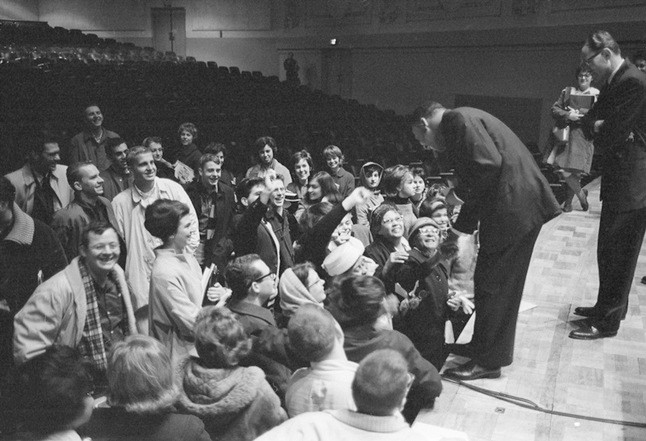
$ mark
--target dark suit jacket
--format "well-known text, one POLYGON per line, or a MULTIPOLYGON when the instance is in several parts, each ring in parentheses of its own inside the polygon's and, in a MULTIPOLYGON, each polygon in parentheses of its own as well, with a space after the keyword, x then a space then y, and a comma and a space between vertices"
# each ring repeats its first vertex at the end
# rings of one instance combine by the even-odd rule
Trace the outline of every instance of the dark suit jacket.
POLYGON ((440 131, 446 142, 448 154, 459 180, 455 193, 464 203, 457 221, 454 226, 459 231, 471 233, 480 226, 481 253, 497 252, 516 242, 535 228, 560 213, 559 206, 548 183, 540 171, 530 152, 517 136, 502 122, 486 112, 472 108, 464 107, 446 111, 440 125, 440 131))
POLYGON ((646 75, 626 60, 617 72, 611 83, 602 88, 598 101, 584 119, 584 123, 590 133, 595 120, 605 120, 600 132, 594 136, 595 148, 602 152, 602 170, 601 195, 605 208, 615 212, 623 212, 646 207, 646 75))

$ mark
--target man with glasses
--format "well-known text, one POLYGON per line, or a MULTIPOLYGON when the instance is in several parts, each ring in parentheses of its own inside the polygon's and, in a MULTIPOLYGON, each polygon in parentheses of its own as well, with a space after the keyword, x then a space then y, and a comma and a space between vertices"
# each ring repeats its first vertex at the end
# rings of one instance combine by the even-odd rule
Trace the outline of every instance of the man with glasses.
POLYGON ((589 318, 582 327, 570 333, 570 338, 589 340, 615 336, 622 320, 626 315, 630 290, 646 227, 646 74, 622 57, 619 46, 607 31, 597 31, 589 35, 581 51, 581 59, 589 67, 594 79, 602 88, 597 103, 582 120, 583 126, 594 139, 596 148, 602 153, 602 171, 601 190, 602 206, 597 247, 597 257, 599 273, 599 289, 596 305, 589 307, 577 307, 573 313, 589 318))
POLYGON ((524 284, 534 245, 543 224, 560 212, 559 206, 548 184, 526 146, 503 122, 483 111, 467 107, 447 109, 437 102, 427 102, 414 111, 412 132, 422 145, 438 151, 446 151, 455 168, 457 186, 446 191, 447 202, 452 205, 463 203, 460 213, 451 231, 454 241, 456 234, 473 234, 477 228, 480 235, 480 246, 474 276, 474 298, 477 312, 472 343, 472 359, 463 365, 445 371, 444 375, 461 380, 472 380, 480 378, 498 378, 501 374, 501 367, 512 364, 516 325, 524 284))

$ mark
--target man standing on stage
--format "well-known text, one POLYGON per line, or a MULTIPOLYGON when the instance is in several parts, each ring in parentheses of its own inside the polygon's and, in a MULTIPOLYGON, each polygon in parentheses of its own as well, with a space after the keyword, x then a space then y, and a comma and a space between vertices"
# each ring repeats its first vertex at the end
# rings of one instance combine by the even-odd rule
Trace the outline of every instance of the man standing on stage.
POLYGON ((607 31, 596 31, 588 37, 581 51, 581 59, 589 68, 601 91, 598 101, 582 121, 595 140, 595 148, 602 152, 602 172, 601 189, 602 207, 597 246, 597 257, 599 273, 599 288, 597 302, 593 307, 577 307, 573 313, 590 318, 582 328, 569 333, 571 338, 588 340, 615 336, 626 313, 631 286, 646 227, 646 74, 623 58, 618 44, 607 31))
POLYGON ((412 130, 415 137, 421 144, 437 151, 446 151, 457 176, 457 185, 446 194, 448 203, 463 203, 458 219, 454 225, 452 234, 471 234, 479 228, 481 243, 474 276, 475 303, 477 312, 472 343, 472 359, 464 365, 444 371, 444 375, 461 380, 500 377, 502 367, 512 364, 517 318, 526 276, 535 242, 543 224, 559 213, 560 209, 548 183, 541 173, 530 152, 516 135, 502 122, 486 112, 472 108, 447 109, 437 102, 428 102, 415 110, 412 130))

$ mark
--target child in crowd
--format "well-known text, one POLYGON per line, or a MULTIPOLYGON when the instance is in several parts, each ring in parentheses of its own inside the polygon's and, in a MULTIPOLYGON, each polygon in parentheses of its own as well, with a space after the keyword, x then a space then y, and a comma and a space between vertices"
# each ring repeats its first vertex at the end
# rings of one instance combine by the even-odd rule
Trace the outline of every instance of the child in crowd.
POLYGON ((334 145, 328 145, 323 151, 323 155, 326 160, 326 163, 329 169, 329 172, 337 186, 339 192, 341 193, 342 197, 347 197, 355 187, 355 181, 354 176, 343 168, 342 166, 344 162, 344 156, 340 148, 334 145))
POLYGON ((383 171, 383 167, 375 162, 366 162, 360 169, 359 177, 361 185, 372 192, 372 196, 367 200, 365 204, 356 207, 356 223, 360 225, 364 225, 369 227, 369 219, 370 215, 374 209, 383 203, 384 199, 379 188, 383 171))
POLYGON ((413 176, 408 167, 401 165, 398 165, 385 169, 382 178, 382 190, 384 194, 384 204, 389 204, 395 206, 397 210, 401 215, 403 219, 404 229, 404 237, 408 237, 411 226, 417 218, 414 212, 412 203, 410 198, 415 195, 415 191, 413 183, 413 176))
POLYGON ((198 316, 195 325, 195 344, 199 357, 188 358, 182 368, 182 387, 179 400, 179 407, 182 411, 199 417, 205 424, 206 430, 214 440, 253 440, 263 433, 286 420, 288 416, 281 407, 279 398, 267 382, 264 372, 259 367, 240 367, 239 363, 251 350, 253 344, 233 312, 227 309, 210 306, 204 308, 198 316))
POLYGON ((420 166, 411 166, 411 172, 413 176, 413 181, 414 195, 410 198, 413 205, 414 214, 419 217, 419 208, 422 203, 426 197, 426 185, 425 180, 426 174, 424 168, 420 166))

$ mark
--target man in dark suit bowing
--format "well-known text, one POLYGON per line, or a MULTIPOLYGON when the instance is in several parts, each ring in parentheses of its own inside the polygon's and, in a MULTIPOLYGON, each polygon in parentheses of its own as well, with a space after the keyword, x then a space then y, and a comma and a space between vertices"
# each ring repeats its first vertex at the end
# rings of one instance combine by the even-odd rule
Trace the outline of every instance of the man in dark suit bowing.
POLYGON ((597 302, 593 307, 576 307, 575 314, 589 318, 588 322, 579 329, 571 332, 569 337, 577 339, 595 339, 615 336, 627 311, 628 299, 634 276, 635 269, 646 227, 646 75, 622 57, 619 46, 607 31, 596 31, 588 37, 581 51, 582 61, 589 67, 594 79, 602 89, 598 101, 582 121, 595 141, 595 147, 602 152, 602 170, 601 191, 602 207, 597 246, 597 257, 599 272, 599 288, 597 302))
POLYGON ((534 245, 543 224, 558 214, 560 209, 548 183, 541 173, 529 151, 521 141, 503 122, 481 110, 465 107, 450 110, 435 102, 428 102, 414 111, 412 132, 421 144, 438 151, 446 151, 448 158, 456 173, 458 182, 446 195, 449 203, 463 203, 462 208, 451 234, 471 234, 479 228, 480 246, 474 277, 476 316, 474 333, 471 345, 473 350, 472 359, 464 365, 444 371, 444 375, 463 380, 500 377, 502 367, 512 363, 517 318, 526 276, 534 245))

